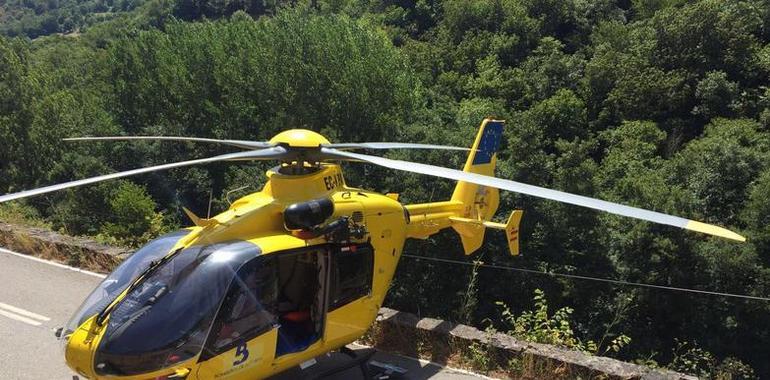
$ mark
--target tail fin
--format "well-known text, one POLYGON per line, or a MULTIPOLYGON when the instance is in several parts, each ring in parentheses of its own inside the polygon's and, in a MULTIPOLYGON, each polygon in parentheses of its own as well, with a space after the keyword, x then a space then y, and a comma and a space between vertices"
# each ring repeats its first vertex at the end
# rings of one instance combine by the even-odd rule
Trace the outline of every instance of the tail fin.
MULTIPOLYGON (((485 226, 481 222, 490 221, 499 206, 499 189, 487 187, 465 182, 458 182, 455 189, 451 200, 463 203, 463 210, 452 226, 461 237, 465 253, 470 254, 479 248, 483 243, 485 226), (476 223, 470 223, 466 221, 473 221, 476 223)), ((463 171, 490 176, 494 176, 498 150, 503 130, 504 121, 486 118, 482 123, 464 167, 463 171)))

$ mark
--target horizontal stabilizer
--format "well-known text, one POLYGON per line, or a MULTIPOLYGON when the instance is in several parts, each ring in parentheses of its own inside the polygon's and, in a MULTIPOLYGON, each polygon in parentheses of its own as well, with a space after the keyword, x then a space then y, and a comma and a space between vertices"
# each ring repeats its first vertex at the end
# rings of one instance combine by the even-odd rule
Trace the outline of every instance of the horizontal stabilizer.
MULTIPOLYGON (((451 217, 449 218, 457 230, 474 230, 478 231, 484 227, 493 229, 504 230, 508 241, 509 251, 511 255, 519 255, 519 225, 523 214, 523 210, 514 210, 508 220, 506 224, 459 217, 451 217), (457 227, 463 226, 466 228, 457 228, 457 227)), ((474 246, 474 249, 469 252, 469 247, 466 247, 466 255, 479 248, 474 246)), ((482 234, 477 234, 483 237, 483 232, 482 234)))
POLYGON ((501 229, 505 231, 510 254, 515 256, 519 254, 519 225, 523 215, 523 210, 514 210, 511 214, 506 224, 494 223, 496 226, 487 226, 491 228, 501 229))

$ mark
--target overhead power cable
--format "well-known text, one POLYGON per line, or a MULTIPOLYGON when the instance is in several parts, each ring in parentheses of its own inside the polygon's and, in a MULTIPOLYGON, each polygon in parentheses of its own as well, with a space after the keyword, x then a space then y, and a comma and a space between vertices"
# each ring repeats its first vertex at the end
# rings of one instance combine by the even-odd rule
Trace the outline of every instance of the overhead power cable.
POLYGON ((462 261, 438 258, 420 256, 408 254, 401 254, 404 257, 421 260, 431 261, 448 264, 471 266, 475 266, 492 269, 512 271, 549 276, 608 283, 619 285, 658 289, 664 290, 685 292, 736 298, 764 301, 770 301, 770 297, 764 297, 702 290, 678 287, 642 283, 603 278, 569 274, 554 272, 549 272, 522 268, 491 264, 467 262, 462 261))

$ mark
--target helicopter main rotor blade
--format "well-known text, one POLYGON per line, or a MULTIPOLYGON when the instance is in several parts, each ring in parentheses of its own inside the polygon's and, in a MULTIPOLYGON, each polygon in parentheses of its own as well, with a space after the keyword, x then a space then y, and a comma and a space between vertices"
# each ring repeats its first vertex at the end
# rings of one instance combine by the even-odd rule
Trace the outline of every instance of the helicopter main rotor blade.
POLYGON ((262 160, 282 158, 286 155, 287 151, 281 147, 275 147, 267 149, 227 154, 206 158, 172 163, 136 169, 73 181, 5 195, 0 196, 0 203, 12 200, 29 197, 37 195, 74 187, 80 186, 113 179, 131 176, 139 174, 181 167, 223 161, 252 160, 262 160))
POLYGON ((322 147, 344 150, 361 149, 421 149, 444 150, 469 151, 472 149, 465 147, 426 144, 410 143, 388 142, 364 142, 362 143, 335 143, 322 145, 322 147))
POLYGON ((325 158, 361 161, 397 170, 462 181, 516 192, 533 196, 590 208, 615 214, 681 228, 739 241, 746 241, 745 237, 727 229, 717 226, 666 214, 597 199, 503 179, 437 166, 391 159, 325 148, 321 148, 325 158))
MULTIPOLYGON (((63 141, 127 141, 134 140, 157 141, 182 141, 212 143, 234 146, 247 149, 259 149, 272 147, 276 145, 268 142, 240 140, 226 140, 206 138, 171 136, 107 136, 93 137, 88 136, 84 137, 66 138, 63 141)), ((355 149, 422 149, 445 150, 470 151, 470 148, 464 147, 451 146, 427 144, 391 142, 364 142, 362 143, 336 143, 323 145, 323 147, 333 148, 342 150, 355 149)))
POLYGON ((64 141, 125 141, 134 140, 163 141, 180 141, 195 142, 214 143, 233 146, 245 149, 261 149, 276 146, 268 142, 251 141, 243 140, 226 140, 206 138, 173 136, 105 136, 103 137, 85 137, 65 138, 64 141))

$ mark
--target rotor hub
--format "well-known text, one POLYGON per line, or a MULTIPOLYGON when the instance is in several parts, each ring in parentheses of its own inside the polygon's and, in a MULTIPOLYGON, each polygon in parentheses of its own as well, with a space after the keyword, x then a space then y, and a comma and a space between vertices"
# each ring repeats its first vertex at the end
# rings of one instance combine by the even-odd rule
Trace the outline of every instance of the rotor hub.
POLYGON ((280 133, 274 136, 269 142, 273 144, 296 148, 319 148, 321 145, 330 144, 329 140, 320 134, 311 130, 301 129, 292 129, 280 133))

